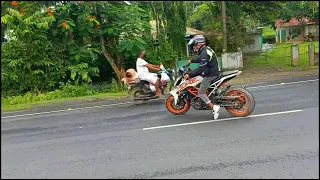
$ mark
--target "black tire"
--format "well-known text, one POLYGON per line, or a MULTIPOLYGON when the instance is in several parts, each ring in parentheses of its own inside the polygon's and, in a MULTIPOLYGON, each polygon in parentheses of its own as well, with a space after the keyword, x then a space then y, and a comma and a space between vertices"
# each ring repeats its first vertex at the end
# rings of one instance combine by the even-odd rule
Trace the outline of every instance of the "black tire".
POLYGON ((165 105, 168 111, 172 113, 172 114, 179 115, 185 114, 190 108, 191 106, 190 101, 187 100, 187 101, 182 109, 177 109, 171 104, 175 103, 172 101, 174 101, 174 97, 170 94, 166 99, 165 101, 165 105))
POLYGON ((137 105, 142 104, 146 102, 148 101, 146 100, 135 100, 136 97, 139 97, 139 93, 140 95, 142 91, 140 87, 131 87, 128 92, 130 100, 135 104, 137 105))

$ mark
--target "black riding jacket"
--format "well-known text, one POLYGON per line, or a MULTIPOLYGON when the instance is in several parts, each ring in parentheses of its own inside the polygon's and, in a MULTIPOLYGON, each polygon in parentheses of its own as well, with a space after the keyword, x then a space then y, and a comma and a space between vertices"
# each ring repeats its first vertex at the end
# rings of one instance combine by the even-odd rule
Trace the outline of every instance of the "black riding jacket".
POLYGON ((201 47, 198 53, 199 56, 191 60, 193 61, 190 62, 195 63, 200 63, 200 66, 189 73, 190 78, 201 75, 204 71, 204 76, 206 77, 219 76, 220 72, 219 70, 217 57, 215 53, 211 48, 204 45, 204 46, 201 47))

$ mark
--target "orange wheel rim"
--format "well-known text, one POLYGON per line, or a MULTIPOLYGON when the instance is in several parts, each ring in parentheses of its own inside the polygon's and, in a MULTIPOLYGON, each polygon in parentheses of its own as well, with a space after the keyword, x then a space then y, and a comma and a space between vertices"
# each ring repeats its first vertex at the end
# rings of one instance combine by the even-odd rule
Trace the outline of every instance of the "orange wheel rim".
POLYGON ((190 102, 188 100, 182 109, 176 109, 172 106, 174 106, 174 98, 175 97, 171 96, 169 97, 168 98, 166 102, 166 105, 169 110, 170 111, 177 114, 182 113, 188 109, 188 106, 190 106, 190 102))
POLYGON ((227 109, 233 114, 241 116, 242 115, 246 114, 248 112, 252 105, 250 99, 249 101, 249 96, 242 92, 242 91, 237 90, 233 90, 229 92, 228 92, 226 96, 240 96, 239 100, 243 103, 242 107, 240 109, 236 109, 233 107, 226 107, 226 109, 227 109))

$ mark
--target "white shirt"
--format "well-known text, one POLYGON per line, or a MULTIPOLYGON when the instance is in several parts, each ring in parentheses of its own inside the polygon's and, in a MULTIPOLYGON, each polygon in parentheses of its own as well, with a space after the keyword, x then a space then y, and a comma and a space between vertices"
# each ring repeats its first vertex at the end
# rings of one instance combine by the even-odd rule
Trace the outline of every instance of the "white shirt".
POLYGON ((136 67, 138 75, 141 76, 149 74, 149 69, 144 65, 148 64, 144 59, 138 58, 136 62, 136 67))

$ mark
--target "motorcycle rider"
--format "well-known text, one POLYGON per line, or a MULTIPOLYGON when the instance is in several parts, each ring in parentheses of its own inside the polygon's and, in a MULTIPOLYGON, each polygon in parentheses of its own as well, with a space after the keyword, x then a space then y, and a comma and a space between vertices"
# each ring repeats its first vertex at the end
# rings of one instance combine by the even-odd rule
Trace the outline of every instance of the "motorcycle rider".
POLYGON ((152 83, 155 84, 156 92, 156 96, 161 97, 162 95, 162 93, 160 89, 160 80, 155 73, 150 73, 149 70, 158 71, 160 71, 161 70, 160 65, 154 65, 149 63, 144 60, 146 52, 147 51, 142 50, 141 52, 140 50, 139 56, 136 62, 136 67, 138 75, 141 80, 144 80, 152 83))
POLYGON ((219 113, 220 107, 221 106, 213 104, 205 93, 206 90, 210 85, 212 81, 213 80, 219 76, 220 72, 220 70, 218 66, 218 61, 217 57, 215 53, 210 47, 206 46, 206 40, 204 36, 202 35, 196 35, 190 40, 188 44, 189 48, 195 52, 197 52, 199 56, 196 57, 191 60, 188 61, 189 65, 191 63, 200 63, 199 67, 195 69, 189 73, 184 76, 185 79, 193 78, 193 77, 201 75, 203 72, 204 76, 204 77, 200 85, 198 92, 199 97, 210 107, 215 120, 219 117, 219 113))

